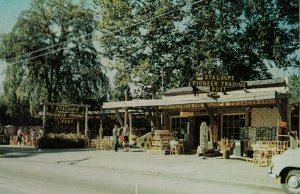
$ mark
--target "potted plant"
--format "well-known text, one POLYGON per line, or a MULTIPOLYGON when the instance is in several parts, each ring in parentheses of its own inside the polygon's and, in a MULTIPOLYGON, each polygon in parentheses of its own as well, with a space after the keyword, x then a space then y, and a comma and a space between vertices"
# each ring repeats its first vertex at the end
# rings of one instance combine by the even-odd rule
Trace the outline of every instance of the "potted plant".
POLYGON ((221 151, 223 154, 223 158, 225 159, 229 159, 231 147, 232 149, 234 146, 234 140, 229 140, 228 138, 224 139, 226 138, 220 138, 222 139, 217 142, 221 151))

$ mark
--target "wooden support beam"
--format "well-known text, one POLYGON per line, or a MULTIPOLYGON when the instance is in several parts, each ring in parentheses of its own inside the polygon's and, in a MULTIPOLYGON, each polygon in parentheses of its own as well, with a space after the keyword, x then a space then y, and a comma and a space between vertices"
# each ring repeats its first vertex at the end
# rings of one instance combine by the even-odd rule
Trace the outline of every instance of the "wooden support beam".
POLYGON ((207 104, 208 103, 204 103, 204 104, 206 111, 209 115, 209 116, 211 123, 215 123, 215 120, 213 115, 212 110, 207 104))
POLYGON ((100 118, 100 122, 99 131, 99 136, 101 140, 103 137, 103 122, 102 118, 100 118))
POLYGON ((88 136, 88 107, 86 107, 85 114, 85 136, 88 136))
POLYGON ((129 113, 128 115, 129 123, 129 144, 132 145, 132 114, 129 113))
POLYGON ((156 129, 155 123, 156 125, 156 123, 152 114, 152 111, 148 108, 147 107, 147 111, 149 115, 149 119, 151 123, 151 127, 154 128, 150 130, 152 130, 156 129))
POLYGON ((77 134, 80 134, 80 123, 77 119, 77 125, 76 130, 77 128, 77 134))
POLYGON ((48 105, 44 104, 43 109, 43 127, 41 136, 44 137, 45 133, 46 133, 47 121, 47 106, 48 105))
POLYGON ((124 117, 124 126, 128 126, 128 108, 125 108, 124 117))
POLYGON ((117 118, 117 119, 119 122, 122 128, 123 126, 124 128, 124 124, 122 120, 118 111, 118 109, 115 109, 115 114, 117 118))
POLYGON ((277 104, 277 107, 279 111, 281 118, 282 121, 286 122, 287 120, 285 112, 283 107, 282 106, 284 105, 280 104, 277 104))
POLYGON ((156 129, 159 128, 161 129, 162 128, 158 126, 160 126, 159 115, 159 111, 157 107, 155 110, 155 123, 156 129))
POLYGON ((170 131, 170 122, 168 121, 170 121, 169 117, 169 113, 165 110, 163 110, 163 129, 169 129, 170 131))

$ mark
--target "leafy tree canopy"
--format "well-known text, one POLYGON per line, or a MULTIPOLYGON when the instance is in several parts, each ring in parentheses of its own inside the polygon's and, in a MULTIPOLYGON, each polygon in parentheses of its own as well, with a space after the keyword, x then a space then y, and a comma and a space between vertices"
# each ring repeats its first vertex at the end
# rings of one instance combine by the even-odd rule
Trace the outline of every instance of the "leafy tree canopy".
POLYGON ((100 43, 102 47, 102 54, 117 62, 111 67, 119 72, 116 86, 134 84, 141 93, 145 87, 160 88, 164 78, 165 88, 187 86, 190 78, 199 76, 204 73, 212 72, 235 75, 237 79, 244 80, 267 79, 273 78, 268 68, 274 66, 280 68, 299 67, 298 31, 299 27, 298 14, 299 5, 296 0, 289 1, 283 0, 247 0, 239 1, 229 0, 179 1, 157 0, 134 0, 128 1, 116 0, 112 1, 106 0, 93 0, 99 8, 100 21, 98 26, 101 33, 100 43))
POLYGON ((294 75, 292 75, 289 80, 289 86, 291 94, 291 96, 290 103, 294 106, 298 106, 300 108, 299 106, 300 102, 299 95, 300 97, 300 76, 294 75))
POLYGON ((30 9, 24 12, 20 15, 16 24, 11 32, 1 36, 0 58, 6 59, 9 63, 5 83, 5 98, 12 103, 17 101, 22 102, 28 102, 33 112, 39 103, 47 101, 52 102, 77 103, 97 103, 105 98, 108 85, 108 80, 106 76, 98 54, 93 43, 93 38, 96 27, 95 15, 91 9, 85 5, 85 0, 79 3, 69 0, 33 0, 30 9))

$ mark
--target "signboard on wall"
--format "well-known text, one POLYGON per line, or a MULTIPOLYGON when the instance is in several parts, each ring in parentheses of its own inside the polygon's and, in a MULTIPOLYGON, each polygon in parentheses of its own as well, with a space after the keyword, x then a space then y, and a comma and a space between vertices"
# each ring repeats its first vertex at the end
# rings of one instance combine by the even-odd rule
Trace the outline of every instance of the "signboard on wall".
POLYGON ((191 80, 190 82, 190 86, 194 87, 197 86, 203 86, 210 87, 210 91, 213 92, 225 92, 226 90, 226 88, 245 88, 247 87, 247 83, 246 82, 242 82, 236 81, 234 76, 230 75, 214 74, 204 74, 202 80, 191 80))
POLYGON ((182 112, 181 110, 180 115, 180 117, 189 117, 194 116, 194 112, 182 112))
MULTIPOLYGON (((238 101, 220 102, 207 102, 206 104, 210 107, 217 107, 240 106, 267 105, 276 105, 280 103, 281 103, 281 99, 264 99, 260 100, 252 100, 238 101)), ((205 108, 204 103, 192 103, 190 104, 181 104, 167 105, 159 106, 159 109, 181 109, 200 108, 205 108)))

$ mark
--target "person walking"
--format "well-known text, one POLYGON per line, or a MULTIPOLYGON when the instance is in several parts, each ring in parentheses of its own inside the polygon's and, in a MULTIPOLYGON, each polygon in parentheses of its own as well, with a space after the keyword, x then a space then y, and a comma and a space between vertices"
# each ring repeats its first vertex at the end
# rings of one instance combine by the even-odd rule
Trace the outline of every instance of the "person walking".
POLYGON ((22 127, 20 127, 17 132, 17 143, 18 145, 22 145, 24 140, 25 139, 23 139, 25 135, 22 127))
POLYGON ((129 150, 129 130, 127 124, 123 129, 122 135, 124 136, 123 146, 124 148, 124 152, 128 152, 129 150))
POLYGON ((32 128, 30 128, 30 137, 31 135, 30 142, 31 147, 32 146, 36 146, 36 131, 32 128))
POLYGON ((113 132, 112 130, 113 135, 114 145, 114 149, 117 153, 118 149, 118 139, 120 134, 119 133, 119 129, 117 125, 114 125, 113 132))

